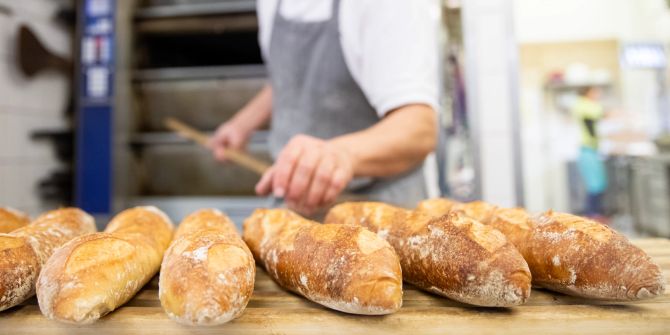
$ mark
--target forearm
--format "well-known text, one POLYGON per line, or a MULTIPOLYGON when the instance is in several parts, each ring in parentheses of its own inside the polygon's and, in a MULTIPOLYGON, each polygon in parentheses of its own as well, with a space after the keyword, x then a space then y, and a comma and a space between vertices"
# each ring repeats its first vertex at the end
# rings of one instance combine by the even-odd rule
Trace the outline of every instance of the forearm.
POLYGON ((262 127, 270 121, 272 110, 272 89, 270 84, 266 84, 256 96, 245 105, 230 121, 245 132, 252 132, 262 127))
POLYGON ((431 107, 421 104, 415 104, 402 107, 392 112, 375 125, 362 131, 333 138, 330 142, 342 150, 346 150, 352 155, 354 163, 354 176, 388 177, 405 172, 421 163, 426 156, 435 149, 437 141, 437 117, 435 112, 431 107))

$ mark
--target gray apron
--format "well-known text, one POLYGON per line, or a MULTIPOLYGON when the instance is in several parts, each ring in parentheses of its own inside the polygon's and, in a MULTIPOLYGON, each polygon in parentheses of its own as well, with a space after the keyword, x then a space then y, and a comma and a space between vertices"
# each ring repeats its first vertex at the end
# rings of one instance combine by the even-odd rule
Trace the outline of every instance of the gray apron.
MULTIPOLYGON (((332 0, 332 14, 329 20, 321 22, 295 22, 284 19, 280 14, 281 0, 277 4, 266 66, 269 72, 273 95, 272 129, 269 140, 271 152, 274 159, 293 136, 303 134, 323 139, 328 139, 365 129, 381 121, 374 109, 370 104, 361 88, 354 80, 346 64, 340 40, 339 29, 339 16, 340 0, 332 0)), ((345 191, 344 198, 385 202, 412 209, 418 202, 426 197, 426 187, 421 166, 410 171, 392 178, 376 179, 367 178, 354 180, 345 191)))

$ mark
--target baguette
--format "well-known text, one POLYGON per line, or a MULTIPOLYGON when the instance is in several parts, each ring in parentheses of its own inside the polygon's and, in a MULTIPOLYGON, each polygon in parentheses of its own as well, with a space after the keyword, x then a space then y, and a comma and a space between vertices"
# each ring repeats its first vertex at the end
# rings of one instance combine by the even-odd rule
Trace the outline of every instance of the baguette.
POLYGON ((493 215, 498 208, 498 207, 482 201, 476 201, 465 203, 458 202, 450 199, 442 198, 435 198, 422 201, 417 206, 416 211, 435 217, 439 217, 448 213, 451 211, 459 211, 467 216, 476 220, 484 224, 488 224, 491 220, 493 215))
POLYGON ((161 304, 169 317, 179 323, 189 325, 218 325, 229 321, 241 315, 249 300, 254 288, 255 272, 255 264, 253 256, 238 234, 232 221, 218 210, 207 209, 195 212, 182 221, 175 234, 175 239, 166 252, 162 263, 159 281, 159 296, 161 304))
POLYGON ((173 227, 168 217, 155 207, 137 207, 119 213, 108 225, 104 232, 85 235, 72 240, 57 250, 44 266, 37 283, 37 297, 41 311, 46 317, 64 322, 83 324, 92 323, 123 304, 135 295, 137 291, 153 277, 159 268, 163 254, 171 240, 173 227))
POLYGON ((446 199, 432 199, 422 202, 418 209, 433 215, 440 215, 439 209, 448 206, 450 210, 460 210, 476 217, 488 217, 486 223, 502 232, 515 245, 529 265, 535 285, 566 294, 593 299, 619 301, 637 300, 650 298, 663 294, 665 281, 659 267, 640 249, 630 243, 625 237, 608 227, 594 221, 577 216, 549 211, 538 217, 533 217, 521 208, 500 208, 480 202, 462 204, 446 199))
POLYGON ((524 253, 534 276, 535 283, 539 286, 566 294, 595 299, 622 301, 638 300, 652 298, 663 294, 665 289, 665 280, 660 269, 645 252, 630 243, 626 238, 609 227, 588 219, 573 215, 549 211, 533 219, 535 226, 524 247, 524 253))
POLYGON ((10 208, 6 207, 4 208, 0 208, 0 233, 8 233, 24 226, 30 223, 30 219, 29 216, 17 210, 10 208))
POLYGON ((324 306, 340 311, 353 314, 376 315, 388 314, 397 311, 402 306, 402 287, 401 270, 398 257, 387 242, 359 226, 319 224, 305 219, 290 211, 282 209, 258 209, 244 223, 244 240, 249 246, 256 260, 263 265, 271 277, 281 286, 324 306))
POLYGON ((501 233, 458 212, 454 212, 436 219, 418 212, 413 212, 381 203, 367 202, 342 203, 331 209, 326 218, 325 223, 360 224, 385 239, 394 247, 400 258, 404 280, 422 289, 465 303, 482 306, 511 306, 523 304, 529 296, 530 292, 531 275, 527 265, 517 250, 505 238, 501 233))
POLYGON ((95 232, 94 218, 79 209, 67 208, 48 212, 38 218, 33 222, 8 234, 0 234, 0 311, 15 306, 35 294, 35 283, 44 263, 52 254, 54 250, 66 242, 80 235, 95 232))

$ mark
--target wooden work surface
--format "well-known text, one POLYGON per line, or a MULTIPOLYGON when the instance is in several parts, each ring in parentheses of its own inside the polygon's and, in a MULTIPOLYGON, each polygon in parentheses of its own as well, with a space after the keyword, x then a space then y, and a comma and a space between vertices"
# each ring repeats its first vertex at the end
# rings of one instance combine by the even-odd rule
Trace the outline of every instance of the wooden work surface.
MULTIPOLYGON (((572 334, 670 334, 670 292, 655 299, 635 303, 619 304, 586 300, 534 289, 526 305, 513 308, 485 308, 469 306, 419 291, 409 285, 405 285, 403 307, 399 312, 386 316, 355 316, 333 311, 282 290, 259 268, 254 293, 243 315, 239 318, 225 325, 213 327, 187 327, 176 324, 164 314, 157 296, 157 278, 151 281, 134 299, 93 325, 77 327, 48 320, 41 315, 35 299, 4 312, 0 312, 0 334, 159 334, 163 335, 174 334, 349 334, 394 333, 418 335, 423 334, 572 334)), ((670 277, 670 239, 642 239, 633 242, 643 249, 662 267, 666 280, 670 277)))

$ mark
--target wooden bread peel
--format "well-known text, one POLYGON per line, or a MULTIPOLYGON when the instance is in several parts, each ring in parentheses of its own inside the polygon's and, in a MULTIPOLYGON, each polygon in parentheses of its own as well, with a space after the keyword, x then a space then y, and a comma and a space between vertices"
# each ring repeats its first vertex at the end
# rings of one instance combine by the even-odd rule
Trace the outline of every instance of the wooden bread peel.
MULTIPOLYGON (((210 138, 206 134, 195 129, 172 117, 166 118, 164 123, 167 128, 173 131, 182 137, 191 140, 204 147, 209 149, 208 142, 210 138)), ((242 167, 261 175, 263 175, 270 165, 246 153, 233 149, 225 149, 225 155, 230 161, 242 167)))

